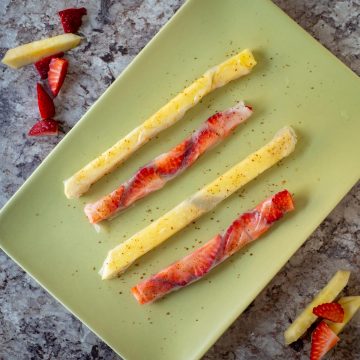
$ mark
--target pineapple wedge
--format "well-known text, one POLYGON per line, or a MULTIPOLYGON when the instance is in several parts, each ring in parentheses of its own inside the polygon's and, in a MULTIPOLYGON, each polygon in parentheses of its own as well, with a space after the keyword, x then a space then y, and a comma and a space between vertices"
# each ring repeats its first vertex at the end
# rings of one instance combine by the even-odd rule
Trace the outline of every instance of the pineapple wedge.
POLYGON ((109 279, 114 277, 121 273, 137 259, 163 242, 171 236, 205 213, 212 210, 216 205, 236 191, 241 187, 287 156, 294 150, 297 139, 295 133, 291 127, 285 127, 279 131, 269 143, 247 157, 222 175, 148 226, 134 235, 126 241, 116 247, 109 252, 100 271, 101 279, 109 279))
POLYGON ((327 324, 331 329, 333 331, 337 334, 338 334, 342 331, 345 326, 353 317, 359 309, 360 307, 360 296, 349 296, 347 297, 343 297, 337 302, 343 307, 344 311, 344 321, 341 323, 336 323, 326 320, 325 320, 327 324))
POLYGON ((93 183, 97 181, 106 174, 110 172, 123 162, 133 153, 152 138, 165 129, 179 121, 189 109, 193 107, 206 95, 217 88, 224 86, 229 82, 249 73, 256 64, 256 62, 250 50, 246 49, 222 63, 208 70, 199 78, 175 97, 149 118, 144 123, 137 127, 111 147, 96 158, 90 162, 64 182, 64 191, 67 198, 77 198, 87 191, 93 183))
POLYGON ((347 284, 350 276, 350 271, 339 270, 328 283, 316 296, 312 301, 298 317, 294 321, 287 329, 284 334, 286 344, 288 345, 297 340, 303 335, 306 331, 316 320, 317 316, 313 314, 313 308, 321 304, 331 302, 335 299, 347 284))
POLYGON ((64 52, 77 46, 80 42, 82 38, 80 36, 70 33, 60 35, 36 41, 16 47, 7 51, 2 61, 5 64, 11 67, 16 69, 28 64, 34 63, 39 60, 43 58, 60 52, 64 52))

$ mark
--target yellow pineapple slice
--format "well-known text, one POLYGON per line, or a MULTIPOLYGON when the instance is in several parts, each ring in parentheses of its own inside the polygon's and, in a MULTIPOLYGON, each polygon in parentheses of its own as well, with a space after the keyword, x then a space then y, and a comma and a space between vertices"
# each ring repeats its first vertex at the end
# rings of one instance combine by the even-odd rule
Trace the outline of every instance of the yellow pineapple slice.
POLYGON ((2 61, 5 64, 13 68, 19 68, 25 65, 33 63, 47 56, 53 55, 60 52, 64 52, 73 48, 77 46, 80 42, 82 38, 80 36, 70 33, 64 34, 36 41, 16 47, 7 51, 2 61))
POLYGON ((339 270, 328 283, 316 296, 312 301, 298 317, 294 321, 288 328, 284 333, 285 339, 286 344, 290 344, 295 341, 299 339, 306 331, 316 320, 317 316, 313 314, 313 308, 321 304, 326 303, 332 302, 339 294, 347 284, 350 276, 350 271, 339 270))
POLYGON ((110 172, 123 162, 133 153, 152 138, 165 129, 179 121, 189 109, 193 107, 206 95, 217 88, 225 85, 229 82, 250 73, 256 62, 250 50, 246 49, 222 63, 208 70, 204 74, 176 96, 149 118, 144 123, 137 127, 111 147, 105 151, 74 174, 64 182, 64 191, 67 198, 77 198, 87 191, 91 185, 110 172))
POLYGON ((338 334, 342 331, 345 326, 354 316, 359 309, 360 307, 360 296, 349 296, 347 297, 343 297, 337 301, 343 307, 344 311, 344 319, 342 323, 335 323, 328 320, 325 320, 328 325, 331 329, 333 331, 337 334, 338 334))
POLYGON ((285 127, 278 132, 271 141, 255 152, 248 156, 225 173, 168 212, 121 244, 109 251, 102 268, 100 272, 102 279, 110 279, 122 272, 137 259, 160 244, 165 241, 171 236, 205 213, 212 210, 214 207, 241 187, 287 156, 294 150, 297 139, 295 133, 291 127, 285 127))

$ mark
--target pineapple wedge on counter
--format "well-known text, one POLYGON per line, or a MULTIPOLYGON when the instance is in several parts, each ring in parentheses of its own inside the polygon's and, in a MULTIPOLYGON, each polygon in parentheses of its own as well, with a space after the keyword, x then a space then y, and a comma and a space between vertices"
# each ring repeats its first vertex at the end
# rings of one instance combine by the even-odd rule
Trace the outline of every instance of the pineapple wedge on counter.
POLYGON ((343 307, 344 311, 344 319, 342 323, 335 323, 328 320, 324 320, 330 328, 334 333, 338 334, 342 331, 345 326, 354 316, 359 309, 360 307, 360 296, 346 296, 348 297, 343 297, 339 299, 338 303, 343 307))
POLYGON ((28 64, 34 63, 43 58, 49 56, 53 55, 60 52, 64 52, 78 46, 82 38, 80 36, 70 33, 64 34, 36 41, 16 47, 7 51, 2 61, 5 64, 11 67, 16 69, 28 64))
POLYGON ((319 305, 324 303, 328 303, 334 301, 335 299, 344 288, 347 284, 350 276, 350 271, 339 270, 328 283, 316 296, 312 301, 298 317, 294 321, 287 329, 284 334, 286 344, 288 345, 299 339, 313 323, 317 320, 317 316, 313 314, 313 308, 319 305))

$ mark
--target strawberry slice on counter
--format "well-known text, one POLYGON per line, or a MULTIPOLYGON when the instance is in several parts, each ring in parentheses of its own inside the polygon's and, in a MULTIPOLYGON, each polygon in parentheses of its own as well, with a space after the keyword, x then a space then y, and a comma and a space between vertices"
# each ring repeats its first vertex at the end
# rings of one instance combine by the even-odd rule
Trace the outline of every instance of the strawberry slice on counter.
POLYGON ((319 360, 323 358, 327 352, 331 350, 337 343, 340 339, 329 327, 323 320, 316 328, 312 334, 311 341, 311 347, 310 360, 319 360))
POLYGON ((312 340, 311 349, 310 360, 319 360, 323 358, 327 352, 331 350, 336 344, 340 339, 329 327, 323 320, 315 329, 312 335, 312 340))
POLYGON ((313 314, 336 323, 342 323, 344 319, 344 310, 342 306, 338 303, 325 303, 317 306, 313 308, 313 314))
POLYGON ((36 62, 35 62, 34 66, 35 66, 42 80, 43 79, 47 79, 48 77, 49 66, 51 59, 56 58, 61 58, 64 56, 64 52, 59 52, 59 53, 46 57, 36 62))
POLYGON ((58 122, 52 119, 46 119, 48 120, 43 120, 39 121, 32 127, 28 133, 29 136, 40 136, 57 135, 58 133, 58 122))
POLYGON ((58 13, 60 17, 63 28, 65 33, 76 33, 82 24, 82 16, 86 15, 88 13, 87 12, 86 8, 82 7, 83 8, 71 8, 65 9, 61 11, 58 13))
POLYGON ((50 89, 54 96, 57 96, 63 84, 65 77, 67 73, 68 66, 68 62, 66 59, 60 58, 53 58, 50 62, 48 76, 48 81, 50 89))
POLYGON ((55 107, 52 99, 40 83, 37 83, 37 90, 38 106, 41 118, 44 119, 52 118, 55 114, 55 107))

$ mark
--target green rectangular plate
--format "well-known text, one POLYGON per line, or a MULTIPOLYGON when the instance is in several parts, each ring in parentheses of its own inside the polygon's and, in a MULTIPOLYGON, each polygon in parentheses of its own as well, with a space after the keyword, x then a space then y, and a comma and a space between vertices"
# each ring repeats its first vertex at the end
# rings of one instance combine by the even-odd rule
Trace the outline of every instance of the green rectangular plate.
POLYGON ((268 0, 193 0, 187 2, 86 114, 76 126, 47 158, 3 209, 0 216, 0 244, 5 251, 55 297, 122 356, 127 359, 196 359, 202 355, 259 293, 359 178, 360 82, 356 76, 268 0), (198 221, 143 258, 119 279, 102 282, 97 273, 108 250, 148 224, 269 140, 283 125, 292 125, 298 133, 299 143, 293 155, 248 185, 198 221), (206 155, 180 177, 113 220, 98 234, 83 215, 84 203, 106 193, 131 175, 140 165, 176 144, 214 112, 232 106, 242 98, 255 108, 254 116, 223 144, 206 155), (152 305, 140 307, 131 295, 130 288, 140 280, 189 252, 226 227, 234 217, 285 186, 296 195, 296 211, 285 218, 264 237, 213 271, 207 278, 152 305), (140 123, 203 72, 244 48, 252 48, 259 63, 253 73, 226 86, 209 95, 177 124, 146 145, 114 173, 101 180, 80 200, 67 200, 63 193, 63 180, 140 123))

